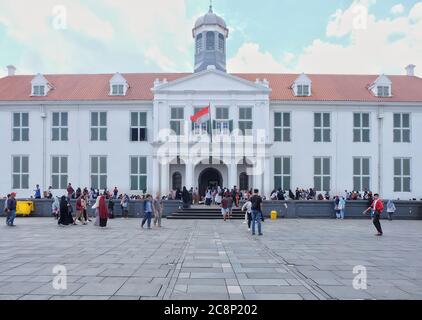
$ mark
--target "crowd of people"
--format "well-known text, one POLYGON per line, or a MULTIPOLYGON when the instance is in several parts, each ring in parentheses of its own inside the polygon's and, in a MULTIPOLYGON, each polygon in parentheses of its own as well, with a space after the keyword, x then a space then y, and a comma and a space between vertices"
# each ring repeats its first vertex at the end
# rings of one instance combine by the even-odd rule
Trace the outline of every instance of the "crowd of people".
MULTIPOLYGON (((263 201, 266 200, 265 196, 260 196, 258 189, 242 191, 235 186, 231 189, 219 186, 207 188, 204 194, 200 194, 197 188, 186 188, 173 190, 163 197, 159 192, 154 198, 149 194, 144 193, 130 196, 125 193, 120 194, 117 186, 111 192, 106 189, 101 193, 99 189, 89 188, 80 188, 74 189, 70 182, 66 190, 66 195, 54 198, 51 187, 43 194, 45 198, 54 200, 52 206, 52 214, 57 219, 60 226, 74 225, 79 224, 85 225, 92 221, 91 215, 95 220, 94 225, 104 228, 107 224, 108 219, 114 219, 114 208, 116 200, 120 203, 123 218, 128 219, 129 213, 129 200, 144 200, 144 214, 141 225, 142 229, 146 225, 149 230, 153 220, 154 226, 161 227, 164 200, 178 200, 182 202, 185 209, 193 205, 220 206, 224 222, 230 220, 234 207, 242 209, 245 213, 245 222, 255 235, 255 225, 258 225, 258 234, 262 236, 261 224, 264 220, 261 207, 263 201), (76 200, 74 209, 71 201, 76 200)), ((346 201, 361 200, 367 201, 368 207, 364 214, 369 212, 379 235, 383 235, 380 220, 380 215, 384 208, 383 204, 378 195, 366 190, 362 193, 358 191, 345 192, 343 196, 337 195, 331 199, 329 193, 318 194, 312 189, 296 188, 295 192, 280 189, 272 191, 269 199, 282 201, 293 200, 332 200, 334 204, 334 209, 337 219, 344 219, 346 214, 346 201)), ((15 226, 14 222, 16 215, 16 193, 12 192, 6 198, 4 210, 7 215, 6 222, 7 226, 15 226)), ((389 200, 387 204, 387 212, 388 218, 391 222, 396 208, 393 201, 389 200)), ((41 191, 38 184, 34 190, 34 199, 41 199, 41 191)))

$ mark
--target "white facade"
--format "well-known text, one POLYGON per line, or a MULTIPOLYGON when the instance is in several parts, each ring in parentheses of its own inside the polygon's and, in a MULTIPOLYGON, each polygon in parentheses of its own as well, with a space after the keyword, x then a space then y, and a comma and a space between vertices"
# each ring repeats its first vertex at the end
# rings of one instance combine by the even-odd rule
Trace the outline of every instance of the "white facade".
MULTIPOLYGON (((422 170, 418 167, 422 160, 422 99, 414 98, 414 93, 422 91, 420 79, 414 76, 414 65, 405 78, 411 80, 412 99, 394 100, 400 92, 394 85, 396 80, 383 75, 363 85, 361 89, 372 98, 378 94, 380 86, 388 86, 387 99, 374 99, 358 96, 337 101, 320 97, 322 91, 318 76, 294 75, 288 85, 274 83, 265 79, 252 81, 220 71, 210 64, 207 69, 169 82, 164 76, 146 83, 153 99, 132 98, 131 94, 141 88, 134 88, 133 75, 113 74, 101 84, 105 97, 85 99, 54 98, 63 87, 47 76, 38 75, 16 87, 10 85, 16 79, 15 69, 5 78, 0 80, 0 143, 1 153, 0 197, 15 190, 19 197, 30 197, 37 183, 43 191, 52 186, 56 195, 65 193, 65 187, 69 181, 73 187, 106 187, 111 191, 116 185, 121 193, 138 194, 142 191, 166 194, 175 186, 197 187, 201 189, 216 183, 226 187, 258 188, 267 197, 274 188, 290 189, 315 187, 317 192, 330 191, 331 195, 367 188, 387 198, 422 198, 422 170), (198 136, 189 119, 198 109, 211 106, 211 121, 207 130, 198 136), (252 129, 251 142, 243 144, 236 133, 240 125, 252 129), (45 90, 42 95, 34 98, 34 85, 46 85, 45 90), (221 135, 229 139, 221 144, 226 149, 220 151, 216 143, 221 135), (178 126, 182 123, 180 136, 170 135, 170 129, 178 126), (273 91, 284 92, 286 98, 272 98, 273 91), (239 146, 245 146, 247 153, 239 152, 239 146), (211 130, 213 134, 213 145, 208 139, 211 130), (8 95, 15 90, 22 96, 8 95), (223 114, 228 118, 218 119, 223 114)), ((204 23, 213 19, 203 20, 197 28, 213 31, 217 26, 204 23)), ((210 10, 208 16, 215 14, 210 10)))

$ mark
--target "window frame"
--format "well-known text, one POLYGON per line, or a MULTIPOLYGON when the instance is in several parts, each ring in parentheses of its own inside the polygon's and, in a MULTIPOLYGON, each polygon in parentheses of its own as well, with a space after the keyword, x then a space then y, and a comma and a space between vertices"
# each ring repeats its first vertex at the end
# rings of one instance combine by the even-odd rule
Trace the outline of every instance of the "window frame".
POLYGON ((331 112, 314 112, 314 142, 317 143, 331 143, 332 141, 332 128, 331 112), (321 126, 316 126, 316 117, 318 114, 321 115, 321 126), (329 125, 327 128, 324 124, 324 115, 328 115, 329 117, 329 125), (324 137, 324 133, 327 129, 329 132, 329 139, 327 142, 324 137), (320 133, 321 140, 319 141, 315 138, 317 138, 316 132, 319 131, 320 133))
POLYGON ((51 155, 50 158, 50 180, 51 184, 50 184, 54 190, 65 190, 67 187, 69 179, 69 157, 66 155, 51 155), (53 171, 54 167, 53 162, 54 164, 54 158, 58 158, 59 164, 59 170, 57 173, 53 171), (66 159, 66 172, 62 171, 62 159, 66 159), (58 188, 55 188, 53 175, 54 176, 58 176, 58 188), (63 182, 63 177, 65 177, 64 185, 62 182, 63 182), (65 186, 62 189, 61 186, 65 186))
POLYGON ((46 85, 38 84, 34 85, 32 85, 32 96, 37 96, 41 97, 46 95, 46 85))
MULTIPOLYGON (((171 134, 177 136, 183 136, 184 134, 185 113, 185 107, 179 106, 171 106, 170 109, 170 123, 169 121, 170 126, 171 134), (178 111, 182 110, 182 117, 180 118, 173 118, 173 110, 178 110, 178 111), (179 131, 173 130, 172 126, 173 124, 176 125, 179 131)), ((179 113, 178 116, 180 116, 179 113)))
POLYGON ((216 39, 214 31, 208 31, 207 30, 205 39, 206 37, 205 45, 206 51, 215 51, 216 49, 216 43, 215 39, 216 39), (212 44, 212 49, 210 46, 211 42, 212 44), (212 36, 212 37, 209 36, 213 35, 212 36), (212 43, 211 41, 212 39, 212 43))
POLYGON ((129 187, 130 191, 141 191, 145 192, 148 188, 148 157, 146 156, 132 155, 130 156, 129 157, 129 187), (136 173, 132 173, 132 159, 137 159, 137 165, 138 169, 136 173), (141 164, 141 159, 145 159, 145 172, 143 173, 140 172, 141 164), (132 181, 132 177, 136 177, 137 179, 137 189, 133 189, 132 181), (143 189, 140 188, 141 177, 144 177, 145 181, 145 188, 143 189))
POLYGON ((129 118, 130 124, 130 133, 129 141, 132 142, 148 142, 148 112, 146 111, 130 111, 130 120, 129 118), (137 124, 133 126, 132 118, 133 114, 137 114, 137 124), (132 132, 135 128, 137 131, 138 139, 134 141, 133 137, 132 132), (141 114, 145 114, 145 125, 141 125, 141 114), (145 130, 144 135, 145 139, 141 139, 141 134, 140 134, 142 129, 145 130))
POLYGON ((253 134, 253 107, 251 106, 241 106, 237 109, 239 110, 238 127, 239 130, 243 136, 252 136, 253 134), (248 119, 249 114, 250 112, 250 116, 248 119), (242 117, 242 113, 242 112, 244 113, 242 117), (243 116, 247 115, 244 118, 243 116))
POLYGON ((275 156, 273 162, 274 166, 273 175, 274 175, 273 179, 274 185, 274 189, 278 189, 276 183, 276 179, 280 177, 280 187, 283 191, 291 189, 292 183, 292 157, 290 156, 275 156), (284 172, 284 164, 287 159, 289 160, 289 169, 290 169, 288 174, 284 172), (280 173, 276 173, 276 161, 277 161, 280 160, 280 168, 281 172, 280 173), (289 184, 288 188, 283 188, 287 185, 285 179, 288 178, 289 180, 289 184))
POLYGON ((30 189, 30 185, 29 181, 30 177, 30 155, 11 155, 11 162, 12 160, 11 166, 12 170, 11 171, 11 189, 14 190, 28 190, 30 189), (24 172, 22 168, 23 168, 23 158, 27 158, 28 170, 27 172, 24 172), (15 169, 14 162, 15 158, 19 158, 19 171, 15 171, 15 169), (16 175, 19 176, 19 186, 15 186, 14 183, 14 178, 16 175), (23 179, 24 176, 27 176, 27 187, 24 187, 23 184, 24 180, 23 179))
POLYGON ((289 111, 275 111, 274 114, 274 120, 273 124, 274 124, 273 130, 274 138, 274 142, 291 142, 292 140, 292 113, 289 111), (288 127, 285 123, 284 115, 287 114, 289 118, 289 125, 288 127), (276 123, 278 114, 280 114, 280 126, 277 126, 276 123), (286 129, 289 133, 289 139, 286 139, 285 134, 286 129), (276 132, 280 131, 279 132, 280 139, 278 139, 278 135, 276 132))
POLYGON ((51 141, 57 142, 60 141, 69 141, 69 112, 65 111, 52 111, 51 114, 51 141), (58 114, 59 116, 59 123, 58 125, 54 125, 54 114, 58 114), (63 125, 63 114, 67 114, 67 125, 63 125), (58 139, 54 139, 54 129, 58 130, 58 139), (66 132, 65 137, 66 135, 66 139, 63 139, 64 132, 66 132))
POLYGON ((371 113, 369 112, 353 112, 353 142, 358 143, 370 143, 371 141, 371 113), (364 127, 363 125, 363 121, 364 115, 368 115, 368 127, 364 127), (359 115, 360 126, 356 126, 355 121, 355 115, 359 115), (364 141, 364 132, 368 130, 368 141, 364 141), (355 140, 355 132, 359 130, 359 140, 355 140))
POLYGON ((12 122, 12 142, 29 142, 30 140, 30 126, 29 121, 30 123, 30 116, 29 118, 30 112, 20 111, 18 112, 12 112, 11 120, 12 122), (19 114, 19 126, 15 126, 15 114, 19 114), (27 122, 28 122, 27 126, 23 126, 23 115, 26 114, 27 116, 27 122), (19 130, 19 139, 15 139, 15 130, 19 130), (23 140, 23 133, 25 129, 27 132, 27 139, 23 140))
POLYGON ((319 156, 317 157, 313 157, 313 162, 314 170, 313 175, 314 183, 313 181, 314 186, 314 190, 317 192, 331 192, 332 186, 332 161, 331 157, 323 156, 319 156), (316 177, 317 179, 319 177, 321 180, 321 185, 322 189, 324 188, 324 178, 329 178, 329 190, 323 190, 319 190, 319 185, 317 189, 317 187, 315 181, 316 177), (315 164, 317 159, 321 159, 321 173, 319 174, 316 173, 316 168, 315 164), (329 160, 329 174, 324 174, 324 160, 328 160, 327 159, 329 160))
POLYGON ((412 187, 412 158, 410 157, 394 157, 393 160, 393 192, 404 193, 411 193, 413 188, 412 187), (409 175, 404 175, 404 163, 405 159, 409 161, 409 175), (398 160, 400 161, 400 174, 396 176, 395 168, 397 159, 398 160), (404 190, 404 181, 405 179, 409 179, 409 190, 407 191, 404 190), (396 179, 400 179, 400 190, 396 190, 396 179))
POLYGON ((108 133, 108 112, 106 111, 90 111, 90 141, 105 142, 109 139, 107 139, 108 133), (98 120, 98 122, 96 126, 93 125, 93 115, 95 112, 98 116, 97 122, 98 120), (104 113, 105 115, 105 125, 101 125, 101 114, 104 113), (105 128, 105 139, 101 139, 101 130, 105 128), (97 139, 93 139, 93 130, 97 130, 97 139))
POLYGON ((412 143, 412 124, 411 126, 412 120, 411 113, 409 112, 394 112, 393 115, 393 143, 412 143), (403 123, 403 117, 404 115, 408 115, 409 119, 409 126, 404 128, 403 123), (395 124, 395 118, 396 114, 400 116, 400 127, 396 127, 395 124), (404 141, 403 137, 405 136, 403 134, 405 130, 409 131, 409 141, 404 141), (399 131, 400 135, 400 137, 399 141, 396 141, 395 136, 396 131, 399 131))
POLYGON ((213 128, 213 134, 221 135, 225 135, 230 134, 230 121, 231 123, 230 116, 230 107, 220 106, 215 108, 216 112, 215 113, 215 117, 214 122, 215 120, 215 128, 213 128), (223 114, 218 115, 218 114, 220 110, 224 110, 223 114), (227 111, 227 115, 226 113, 225 111, 227 111))
POLYGON ((372 174, 371 165, 371 157, 359 156, 357 157, 353 157, 352 160, 353 161, 352 166, 352 173, 353 191, 356 191, 361 192, 365 190, 363 180, 368 177, 368 186, 367 191, 371 190, 371 184, 372 180, 371 178, 372 174), (363 170, 364 166, 363 165, 364 160, 368 160, 368 174, 364 174, 363 170), (355 173, 355 160, 359 160, 359 163, 360 169, 358 174, 355 173), (360 187, 357 189, 355 185, 355 178, 358 178, 360 187))

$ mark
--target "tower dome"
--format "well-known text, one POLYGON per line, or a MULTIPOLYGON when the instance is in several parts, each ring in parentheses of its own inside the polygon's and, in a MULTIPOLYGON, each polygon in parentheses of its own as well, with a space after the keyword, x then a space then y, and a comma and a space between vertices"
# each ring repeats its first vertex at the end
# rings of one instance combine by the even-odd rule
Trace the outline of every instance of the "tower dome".
POLYGON ((208 12, 204 15, 198 18, 192 31, 193 37, 195 40, 195 72, 199 72, 207 69, 209 65, 213 65, 220 71, 226 72, 226 40, 228 37, 229 31, 223 18, 214 13, 211 5, 208 12))

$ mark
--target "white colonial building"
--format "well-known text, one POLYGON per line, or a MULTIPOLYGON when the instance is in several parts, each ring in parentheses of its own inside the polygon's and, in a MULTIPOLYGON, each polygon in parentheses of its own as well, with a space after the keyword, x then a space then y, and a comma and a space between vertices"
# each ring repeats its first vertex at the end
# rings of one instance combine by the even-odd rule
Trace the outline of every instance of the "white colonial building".
POLYGON ((31 196, 36 183, 45 191, 51 185, 57 194, 63 193, 69 181, 75 186, 113 189, 116 185, 122 193, 136 194, 142 191, 168 193, 170 189, 184 186, 198 187, 202 192, 208 185, 237 186, 241 189, 258 188, 267 196, 273 188, 293 189, 300 187, 343 194, 344 190, 373 190, 381 193, 383 198, 422 198, 422 79, 414 76, 414 65, 408 65, 406 75, 247 74, 230 74, 226 72, 226 40, 230 34, 223 19, 214 14, 211 10, 197 21, 193 30, 195 42, 195 73, 51 75, 16 75, 14 66, 8 66, 9 75, 0 80, 0 141, 1 153, 0 196, 14 190, 22 197, 31 196), (189 117, 209 105, 212 119, 202 124, 192 123, 189 117))

